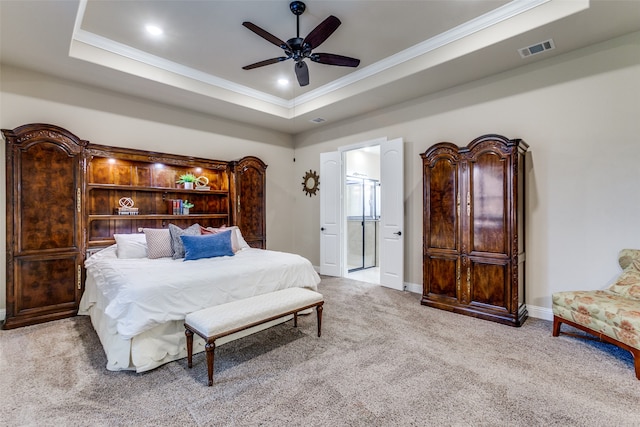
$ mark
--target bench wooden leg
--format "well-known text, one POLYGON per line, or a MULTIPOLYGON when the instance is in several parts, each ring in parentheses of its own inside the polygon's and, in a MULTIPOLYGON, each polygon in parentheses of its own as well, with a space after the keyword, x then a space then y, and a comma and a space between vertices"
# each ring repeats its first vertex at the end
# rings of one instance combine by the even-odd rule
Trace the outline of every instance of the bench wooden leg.
POLYGON ((294 322, 294 327, 297 327, 297 312, 293 314, 294 318, 293 316, 294 322))
POLYGON ((205 346, 206 352, 207 365, 208 373, 208 386, 213 386, 213 378, 214 358, 215 342, 207 342, 205 346))
POLYGON ((321 331, 322 315, 323 308, 322 304, 321 304, 316 307, 317 314, 318 332, 318 337, 322 336, 321 335, 321 331))
POLYGON ((187 350, 188 368, 192 368, 193 345, 193 337, 194 333, 188 329, 185 329, 186 341, 187 346, 187 350))

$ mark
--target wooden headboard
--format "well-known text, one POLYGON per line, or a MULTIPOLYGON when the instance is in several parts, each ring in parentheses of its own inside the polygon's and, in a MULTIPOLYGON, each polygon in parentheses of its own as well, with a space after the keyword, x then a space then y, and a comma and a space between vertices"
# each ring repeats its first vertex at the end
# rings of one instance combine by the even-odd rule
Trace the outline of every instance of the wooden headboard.
POLYGON ((195 223, 205 226, 238 225, 249 245, 258 248, 266 248, 265 221, 265 179, 266 165, 258 158, 251 156, 235 161, 222 161, 91 144, 86 149, 86 174, 84 199, 87 251, 114 243, 113 235, 139 232, 143 228, 166 228, 170 222, 183 228, 195 223), (195 189, 185 189, 183 185, 175 183, 180 176, 189 173, 204 178, 195 189), (175 200, 187 200, 193 205, 187 215, 175 210, 175 200), (118 212, 121 200, 133 204, 134 212, 118 212))

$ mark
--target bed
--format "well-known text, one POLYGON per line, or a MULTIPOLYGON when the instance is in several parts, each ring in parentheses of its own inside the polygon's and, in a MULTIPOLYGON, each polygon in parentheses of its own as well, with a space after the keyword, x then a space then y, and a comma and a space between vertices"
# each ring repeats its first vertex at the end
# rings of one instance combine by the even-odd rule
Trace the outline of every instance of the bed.
MULTIPOLYGON (((108 247, 90 256, 85 262, 86 272, 85 290, 81 300, 78 315, 89 315, 107 356, 107 369, 113 371, 124 370, 147 371, 174 360, 186 357, 186 346, 183 323, 186 314, 211 306, 291 287, 303 287, 315 290, 321 280, 308 260, 295 254, 244 247, 231 256, 223 256, 185 261, 168 257, 153 259, 146 257, 118 257, 118 244, 108 247)), ((274 325, 286 318, 229 337, 220 344, 274 325)), ((204 340, 194 340, 194 352, 204 351, 204 340)))

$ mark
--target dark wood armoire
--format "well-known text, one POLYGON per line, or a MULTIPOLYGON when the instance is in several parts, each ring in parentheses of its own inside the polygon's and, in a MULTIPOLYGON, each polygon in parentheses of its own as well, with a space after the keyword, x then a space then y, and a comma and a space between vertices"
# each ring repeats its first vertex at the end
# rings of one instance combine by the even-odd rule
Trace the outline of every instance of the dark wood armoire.
POLYGON ((266 229, 265 218, 266 210, 265 206, 266 172, 267 165, 257 157, 247 156, 232 164, 233 178, 236 182, 232 187, 232 199, 234 203, 234 224, 239 226, 247 243, 253 248, 266 249, 266 229))
POLYGON ((6 318, 3 326, 7 329, 76 315, 82 287, 82 267, 84 256, 83 217, 84 158, 82 152, 88 142, 57 126, 40 124, 29 124, 10 130, 2 130, 6 142, 7 266, 6 318))
POLYGON ((434 145, 422 154, 424 179, 423 186, 424 206, 423 229, 423 294, 421 304, 513 326, 521 326, 527 316, 525 301, 525 236, 524 229, 525 161, 528 145, 520 139, 509 139, 499 135, 483 135, 462 148, 447 142, 434 145))

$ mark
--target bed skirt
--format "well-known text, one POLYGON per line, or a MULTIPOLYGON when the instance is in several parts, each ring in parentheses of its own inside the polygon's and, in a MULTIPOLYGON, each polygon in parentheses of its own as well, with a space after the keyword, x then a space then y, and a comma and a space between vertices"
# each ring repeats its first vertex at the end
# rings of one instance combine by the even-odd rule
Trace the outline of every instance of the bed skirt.
MULTIPOLYGON (((166 363, 187 357, 184 321, 172 321, 159 325, 129 339, 124 338, 117 333, 115 322, 104 314, 105 300, 92 282, 92 277, 88 276, 87 281, 78 314, 90 316, 91 321, 104 349, 107 359, 106 369, 111 371, 130 370, 141 372, 149 371, 166 363)), ((289 320, 293 316, 288 316, 220 339, 215 342, 217 346, 251 334, 289 320)), ((205 341, 198 337, 194 337, 194 354, 204 351, 205 341)))

